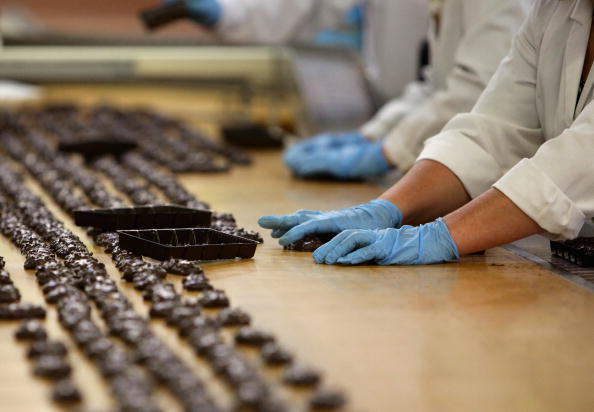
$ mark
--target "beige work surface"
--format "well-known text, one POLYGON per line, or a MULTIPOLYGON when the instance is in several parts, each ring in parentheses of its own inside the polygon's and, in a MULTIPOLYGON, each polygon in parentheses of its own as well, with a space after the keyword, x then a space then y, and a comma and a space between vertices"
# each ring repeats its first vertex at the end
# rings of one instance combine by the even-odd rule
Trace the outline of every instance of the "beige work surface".
MULTIPOLYGON (((265 244, 259 247, 254 260, 205 264, 206 273, 216 287, 226 290, 233 303, 253 314, 255 326, 271 331, 305 363, 321 367, 329 384, 347 390, 352 411, 519 411, 594 411, 594 294, 504 250, 495 248, 483 256, 464 257, 459 263, 419 267, 344 267, 315 265, 309 253, 285 252, 265 233, 265 244)), ((266 213, 288 213, 300 208, 334 209, 364 202, 379 194, 379 188, 364 184, 311 183, 294 180, 282 166, 279 152, 258 152, 253 166, 237 168, 227 175, 182 175, 182 181, 200 198, 210 202, 214 210, 234 213, 241 225, 255 230, 257 217, 266 213)), ((16 323, 0 325, 0 411, 54 411, 42 382, 32 377, 21 346, 14 343, 12 336, 16 323)), ((74 350, 75 378, 81 385, 92 410, 105 408, 108 396, 94 368, 75 367, 85 362, 74 350)), ((10 259, 7 265, 27 301, 42 301, 32 274, 22 270, 22 257, 2 238, 0 254, 10 259)), ((57 337, 64 336, 55 321, 55 310, 50 307, 50 333, 57 337)), ((120 282, 138 307, 143 305, 137 292, 120 282)), ((189 360, 193 358, 182 344, 171 338, 189 360)), ((120 279, 112 264, 108 267, 114 279, 120 279)), ((103 261, 110 262, 104 253, 94 248, 103 261)), ((115 97, 112 92, 101 97, 115 97)))

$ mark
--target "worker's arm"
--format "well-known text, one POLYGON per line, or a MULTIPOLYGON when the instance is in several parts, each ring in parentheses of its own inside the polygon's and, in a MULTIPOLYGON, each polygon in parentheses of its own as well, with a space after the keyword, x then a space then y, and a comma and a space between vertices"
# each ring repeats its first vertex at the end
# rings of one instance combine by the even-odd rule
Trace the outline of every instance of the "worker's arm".
MULTIPOLYGON (((536 223, 507 197, 495 189, 490 190, 446 217, 418 226, 407 226, 377 230, 347 230, 342 232, 329 242, 316 250, 313 255, 314 260, 321 264, 338 264, 351 265, 372 262, 382 265, 412 265, 440 263, 455 260, 462 255, 486 249, 516 240, 543 231, 536 223)), ((434 202, 441 205, 435 195, 444 194, 439 190, 428 196, 423 196, 418 203, 412 202, 410 206, 424 209, 424 205, 434 202)), ((421 194, 404 186, 395 190, 393 194, 397 198, 399 194, 413 196, 421 194)), ((421 174, 430 172, 432 165, 427 164, 421 174)), ((459 194, 454 180, 449 180, 451 187, 459 194)), ((462 196, 455 200, 462 200, 462 196)), ((415 183, 413 178, 410 183, 415 183)))
MULTIPOLYGON (((411 168, 422 149, 425 140, 436 134, 458 113, 469 112, 509 50, 514 35, 522 24, 526 14, 522 4, 516 0, 477 0, 473 2, 447 3, 444 7, 440 39, 435 46, 436 65, 433 69, 434 76, 424 83, 413 83, 407 89, 403 97, 388 104, 370 121, 361 128, 361 135, 370 140, 386 139, 375 144, 360 138, 356 145, 334 147, 320 146, 306 153, 295 148, 287 150, 291 161, 286 163, 296 175, 304 177, 319 175, 329 175, 339 179, 368 178, 385 174, 394 166, 404 172, 411 168), (451 63, 447 52, 454 55, 451 63), (464 27, 463 34, 459 34, 460 26, 464 27)), ((318 139, 312 139, 311 144, 315 144, 318 139)))
POLYGON ((424 160, 419 162, 397 183, 380 197, 397 205, 403 215, 403 224, 416 225, 428 222, 445 215, 459 208, 471 200, 462 183, 448 168, 437 162, 430 160, 424 160))
POLYGON ((445 217, 445 221, 452 237, 457 246, 460 255, 473 253, 511 242, 543 231, 534 220, 533 220, 507 197, 496 189, 491 189, 485 193, 464 206, 445 217))
POLYGON ((437 44, 441 49, 437 50, 435 59, 448 69, 446 79, 440 79, 447 73, 442 66, 436 76, 437 90, 414 111, 404 118, 384 135, 383 147, 388 161, 403 172, 411 168, 423 148, 424 142, 429 138, 439 133, 456 114, 469 112, 474 106, 503 59, 509 51, 514 35, 518 32, 527 14, 519 0, 476 0, 471 2, 446 3, 444 7, 440 39, 437 44), (449 69, 449 58, 443 55, 447 52, 453 53, 454 58, 449 69), (463 35, 458 40, 460 24, 464 27, 463 35), (457 45, 454 50, 446 50, 451 48, 453 44, 457 45))

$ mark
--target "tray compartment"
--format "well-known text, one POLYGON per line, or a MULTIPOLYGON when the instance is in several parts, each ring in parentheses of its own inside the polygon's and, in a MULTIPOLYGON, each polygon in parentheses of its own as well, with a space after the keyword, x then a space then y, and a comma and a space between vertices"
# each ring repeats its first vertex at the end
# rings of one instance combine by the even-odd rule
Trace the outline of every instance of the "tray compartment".
POLYGON ((159 260, 167 260, 173 258, 191 260, 222 260, 238 258, 247 259, 253 257, 257 246, 257 242, 244 238, 217 231, 213 229, 193 228, 179 228, 177 229, 124 230, 118 231, 121 247, 132 252, 159 260))
POLYGON ((74 214, 75 224, 79 226, 88 227, 95 227, 107 230, 148 229, 175 228, 209 227, 211 222, 212 212, 208 210, 193 209, 177 206, 167 205, 165 206, 144 206, 129 208, 88 210, 77 210, 74 214))
POLYGON ((573 240, 563 242, 555 241, 550 242, 552 256, 553 255, 583 267, 594 267, 594 240, 593 236, 588 238, 580 238, 573 240))

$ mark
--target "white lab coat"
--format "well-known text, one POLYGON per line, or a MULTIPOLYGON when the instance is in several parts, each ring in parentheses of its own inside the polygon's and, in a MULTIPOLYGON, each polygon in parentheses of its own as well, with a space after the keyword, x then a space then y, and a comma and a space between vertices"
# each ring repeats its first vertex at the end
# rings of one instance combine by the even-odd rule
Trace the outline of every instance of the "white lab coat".
POLYGON ((426 33, 429 20, 429 11, 427 0, 219 0, 223 10, 221 19, 215 30, 218 35, 227 40, 237 42, 255 42, 269 44, 283 44, 294 40, 311 41, 317 32, 323 29, 337 27, 344 19, 344 15, 349 9, 358 4, 364 4, 366 24, 364 35, 363 58, 368 76, 377 94, 387 100, 400 95, 405 86, 416 78, 419 58, 419 48, 426 33))
POLYGON ((546 231, 559 239, 576 238, 585 220, 594 217, 594 105, 591 101, 594 89, 594 69, 590 73, 579 101, 577 95, 591 25, 593 6, 591 0, 538 0, 517 37, 510 53, 505 59, 471 113, 456 116, 440 134, 428 141, 419 159, 431 159, 442 163, 458 176, 471 196, 475 197, 493 186, 502 192, 546 231))
POLYGON ((431 66, 425 81, 412 83, 401 98, 388 103, 372 120, 362 127, 361 131, 364 136, 373 139, 386 138, 383 143, 386 156, 401 171, 406 171, 412 166, 423 147, 425 140, 437 134, 456 114, 470 111, 511 46, 512 40, 526 17, 528 6, 525 0, 446 0, 442 7, 439 31, 435 24, 431 25, 429 34, 431 54, 431 66))

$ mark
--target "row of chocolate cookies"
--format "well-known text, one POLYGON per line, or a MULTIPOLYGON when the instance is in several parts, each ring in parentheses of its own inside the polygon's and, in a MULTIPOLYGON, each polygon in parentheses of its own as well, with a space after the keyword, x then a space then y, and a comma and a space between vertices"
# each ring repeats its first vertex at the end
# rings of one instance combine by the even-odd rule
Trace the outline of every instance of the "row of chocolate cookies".
MULTIPOLYGON (((91 307, 83 292, 94 286, 94 282, 103 282, 103 279, 90 276, 81 279, 79 275, 54 258, 40 261, 36 258, 39 251, 45 249, 42 253, 47 256, 52 253, 51 249, 37 233, 23 222, 20 214, 15 210, 5 211, 0 218, 3 234, 15 244, 28 259, 33 258, 37 261, 36 268, 36 277, 48 303, 57 305, 58 319, 86 355, 96 364, 110 386, 121 410, 136 410, 139 405, 148 407, 153 404, 151 382, 131 363, 132 356, 105 335, 91 317, 91 307), (99 342, 110 342, 110 347, 105 350, 100 350, 99 342)), ((6 168, 2 167, 0 174, 2 190, 18 196, 21 191, 18 185, 21 179, 11 179, 13 184, 9 186, 10 182, 6 168)), ((28 214, 39 206, 35 198, 30 198, 31 210, 20 208, 28 214)), ((35 217, 37 223, 52 226, 52 222, 40 217, 35 217)), ((60 350, 53 345, 48 350, 60 350)))
POLYGON ((181 153, 181 157, 189 152, 196 153, 217 154, 226 159, 229 163, 246 165, 251 163, 251 159, 243 150, 228 144, 218 142, 208 138, 203 134, 181 121, 150 110, 124 110, 111 106, 104 105, 95 108, 91 111, 91 115, 101 114, 103 120, 103 124, 108 126, 118 123, 124 128, 132 129, 138 133, 141 129, 144 133, 151 132, 160 138, 156 142, 162 142, 163 138, 167 139, 166 143, 175 147, 177 153, 181 153))
MULTIPOLYGON (((20 303, 21 295, 19 290, 13 282, 9 272, 5 270, 5 261, 3 257, 0 257, 0 320, 32 319, 39 318, 45 318, 46 312, 44 308, 39 306, 25 303, 20 303)), ((5 211, 1 208, 0 208, 0 215, 5 211)))
POLYGON ((39 321, 33 320, 28 320, 21 324, 15 333, 15 339, 27 343, 27 358, 33 362, 33 371, 34 375, 49 380, 52 384, 52 399, 59 403, 79 403, 82 399, 82 395, 78 387, 71 378, 72 367, 68 359, 68 351, 65 345, 61 342, 48 339, 47 333, 44 327, 39 321))
MULTIPOLYGON (((117 355, 122 353, 122 349, 112 350, 118 346, 106 335, 102 333, 99 327, 90 316, 91 309, 88 301, 82 295, 79 289, 72 286, 71 279, 76 279, 76 275, 56 260, 38 264, 36 275, 39 284, 46 297, 46 301, 57 305, 60 323, 64 326, 83 351, 97 366, 105 378, 106 383, 110 386, 120 409, 125 410, 133 410, 139 405, 152 405, 152 392, 150 383, 144 375, 139 374, 137 368, 132 368, 132 362, 122 362, 117 355), (103 351, 98 349, 98 342, 109 342, 111 349, 103 351)), ((6 213, 2 217, 2 227, 3 231, 7 229, 18 232, 20 236, 10 237, 17 247, 21 247, 23 239, 29 239, 44 244, 35 232, 23 224, 17 214, 10 215, 6 213)), ((47 344, 42 349, 49 354, 58 355, 62 352, 61 345, 47 344)), ((26 254, 32 252, 22 251, 26 254)), ((127 359, 133 358, 129 355, 127 359)))
MULTIPOLYGON (((66 279, 78 279, 82 277, 82 282, 75 281, 77 286, 67 283, 60 293, 54 293, 61 285, 53 279, 48 281, 42 289, 48 298, 50 294, 57 300, 59 319, 72 334, 74 339, 90 357, 94 359, 110 385, 122 410, 156 410, 152 397, 153 386, 141 369, 132 366, 138 361, 149 370, 155 379, 169 389, 188 410, 218 410, 206 392, 200 379, 159 339, 150 330, 148 321, 135 312, 127 298, 119 292, 116 284, 108 277, 104 267, 88 253, 55 250, 64 260, 67 267, 55 268, 52 274, 56 276, 55 270, 67 273, 66 279), (126 342, 133 351, 128 350, 115 343, 109 344, 102 333, 89 316, 90 310, 87 297, 94 301, 109 327, 111 333, 126 342), (140 345, 146 338, 161 345, 159 352, 143 353, 140 345)), ((18 207, 26 222, 36 228, 50 245, 60 243, 50 240, 56 238, 72 240, 77 247, 84 248, 84 244, 66 229, 57 231, 51 229, 63 227, 42 204, 40 200, 18 184, 6 186, 6 179, 2 179, 2 189, 11 194, 17 204, 23 205, 21 196, 27 199, 33 207, 18 207)), ((27 238, 35 238, 36 232, 28 234, 27 238)), ((6 176, 5 166, 0 176, 6 176)), ((39 279, 48 277, 40 275, 39 279)))

